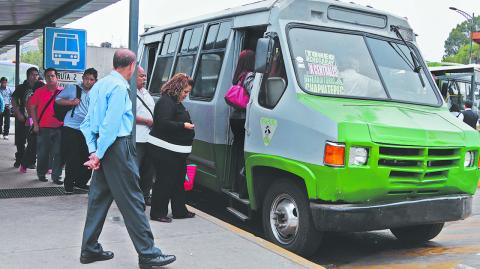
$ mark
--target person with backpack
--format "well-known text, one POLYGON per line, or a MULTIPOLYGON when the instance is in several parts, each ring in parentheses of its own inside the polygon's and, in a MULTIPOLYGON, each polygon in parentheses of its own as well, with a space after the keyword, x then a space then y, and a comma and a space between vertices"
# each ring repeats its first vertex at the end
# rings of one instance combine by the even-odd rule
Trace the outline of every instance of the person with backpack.
POLYGON ((137 69, 137 81, 136 79, 137 89, 136 116, 136 153, 137 165, 139 169, 140 179, 140 187, 143 193, 146 206, 147 205, 151 205, 151 194, 150 194, 153 184, 153 180, 155 172, 152 160, 147 155, 147 139, 153 124, 153 112, 155 105, 155 101, 149 93, 144 87, 147 79, 146 73, 142 67, 138 66, 137 69))
POLYGON ((89 188, 87 184, 91 176, 91 171, 82 164, 88 160, 89 154, 87 145, 84 136, 80 130, 80 126, 84 119, 88 111, 89 101, 89 91, 97 81, 98 73, 94 68, 89 68, 84 71, 82 78, 82 82, 78 84, 70 84, 65 87, 56 98, 54 106, 55 117, 64 122, 62 129, 62 155, 65 162, 65 177, 64 182, 65 194, 73 194, 75 189, 81 192, 88 192, 89 188))
POLYGON ((58 72, 53 68, 47 68, 45 72, 46 85, 37 89, 29 101, 30 109, 32 113, 33 128, 32 131, 37 134, 37 175, 39 180, 43 182, 47 182, 46 175, 49 169, 49 158, 52 157, 52 171, 51 178, 53 182, 58 185, 62 185, 61 177, 62 171, 61 146, 61 129, 63 122, 54 117, 54 110, 53 106, 54 100, 61 90, 58 84, 58 72))

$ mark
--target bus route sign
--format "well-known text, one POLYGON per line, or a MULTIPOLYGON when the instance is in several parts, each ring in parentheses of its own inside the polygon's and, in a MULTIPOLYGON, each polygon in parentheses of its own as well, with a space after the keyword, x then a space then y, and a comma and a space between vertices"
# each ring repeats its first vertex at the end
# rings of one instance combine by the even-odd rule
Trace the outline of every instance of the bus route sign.
POLYGON ((46 27, 44 30, 44 68, 54 68, 59 70, 72 71, 77 71, 81 72, 85 70, 86 66, 86 30, 80 29, 72 29, 62 28, 46 27))

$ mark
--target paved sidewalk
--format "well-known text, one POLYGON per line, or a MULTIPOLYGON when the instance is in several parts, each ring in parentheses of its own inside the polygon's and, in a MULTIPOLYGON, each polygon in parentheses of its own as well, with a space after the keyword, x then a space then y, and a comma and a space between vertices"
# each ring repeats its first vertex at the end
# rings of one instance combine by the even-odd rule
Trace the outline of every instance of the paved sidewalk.
MULTIPOLYGON (((116 256, 113 260, 83 265, 79 263, 80 246, 87 205, 87 194, 80 195, 27 198, 0 199, 0 269, 35 268, 61 269, 70 268, 138 268, 136 252, 129 238, 120 213, 117 207, 113 205, 107 218, 100 240, 106 250, 113 250, 116 256)), ((166 253, 177 255, 177 261, 167 268, 194 268, 199 269, 232 268, 323 268, 298 256, 283 250, 259 238, 235 228, 201 212, 193 210, 199 215, 193 219, 177 220, 169 224, 154 222, 150 223, 158 246, 166 253)), ((50 182, 44 183, 38 181, 34 170, 29 170, 27 174, 20 174, 13 166, 14 147, 12 133, 10 141, 0 140, 0 189, 57 187, 50 182)))

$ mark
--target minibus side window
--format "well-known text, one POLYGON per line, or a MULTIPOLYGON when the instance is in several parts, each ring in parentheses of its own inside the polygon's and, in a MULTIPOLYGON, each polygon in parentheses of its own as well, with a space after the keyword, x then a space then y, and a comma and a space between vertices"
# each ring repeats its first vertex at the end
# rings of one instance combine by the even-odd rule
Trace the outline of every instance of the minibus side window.
POLYGON ((174 74, 179 73, 185 73, 189 76, 192 76, 193 67, 194 65, 197 52, 200 43, 202 32, 202 27, 198 27, 193 29, 189 29, 184 32, 181 45, 180 50, 177 57, 177 61, 175 69, 174 74))
POLYGON ((194 80, 194 86, 189 97, 193 99, 210 100, 214 96, 225 52, 226 45, 231 31, 231 21, 227 21, 215 24, 211 24, 208 28, 207 37, 203 45, 201 52, 199 63, 194 80))
POLYGON ((156 58, 156 53, 159 45, 159 41, 154 43, 148 44, 145 45, 143 55, 140 64, 140 66, 142 66, 146 72, 147 76, 147 85, 149 85, 151 78, 154 63, 156 58))
POLYGON ((150 93, 155 94, 160 92, 160 89, 165 82, 169 79, 171 70, 173 65, 173 61, 179 37, 179 32, 168 33, 164 36, 159 55, 158 55, 151 81, 149 88, 150 93))
POLYGON ((269 71, 263 78, 259 94, 258 100, 260 105, 266 108, 271 109, 275 107, 279 100, 273 103, 268 101, 267 88, 268 81, 283 81, 283 87, 282 84, 274 83, 270 84, 277 88, 268 89, 270 91, 276 91, 275 95, 279 96, 283 95, 288 83, 285 68, 283 57, 278 39, 276 37, 273 52, 273 56, 271 64, 269 71))

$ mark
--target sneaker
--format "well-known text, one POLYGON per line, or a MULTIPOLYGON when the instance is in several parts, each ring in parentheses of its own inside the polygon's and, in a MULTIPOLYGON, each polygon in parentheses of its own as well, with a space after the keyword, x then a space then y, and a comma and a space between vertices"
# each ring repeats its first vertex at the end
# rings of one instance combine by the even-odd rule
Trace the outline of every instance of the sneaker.
POLYGON ((4 140, 8 140, 9 139, 8 135, 4 135, 3 138, 4 140))
POLYGON ((47 182, 48 181, 45 176, 40 176, 39 175, 38 180, 42 182, 47 182))
POLYGON ((21 165, 19 167, 19 172, 22 173, 26 173, 27 172, 27 168, 25 166, 21 165))

